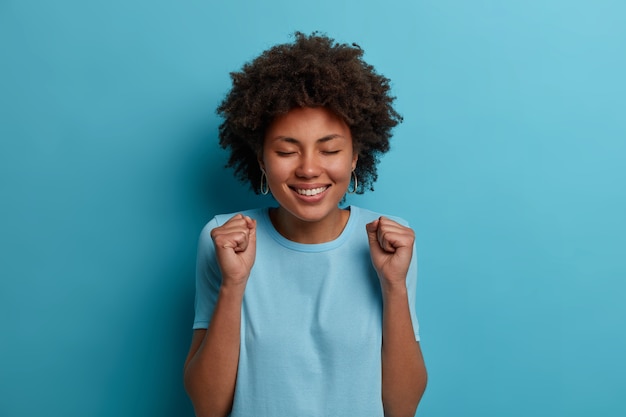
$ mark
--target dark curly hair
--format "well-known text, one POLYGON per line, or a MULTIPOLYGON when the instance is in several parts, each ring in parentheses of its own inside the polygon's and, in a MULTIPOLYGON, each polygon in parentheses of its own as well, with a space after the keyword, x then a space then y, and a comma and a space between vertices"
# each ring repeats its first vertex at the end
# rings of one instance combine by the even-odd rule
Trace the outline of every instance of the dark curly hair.
POLYGON ((392 128, 403 120, 392 106, 395 97, 390 95, 389 79, 377 73, 373 67, 362 60, 363 50, 356 44, 339 44, 333 39, 315 32, 308 36, 300 32, 294 32, 295 42, 273 46, 252 61, 245 64, 240 72, 231 72, 232 88, 217 109, 218 115, 224 117, 219 129, 220 147, 231 150, 227 166, 234 168, 236 177, 243 182, 248 182, 255 193, 259 193, 261 173, 258 163, 258 155, 262 149, 265 131, 276 116, 283 114, 296 107, 325 107, 344 119, 351 131, 354 148, 359 158, 355 172, 359 183, 357 193, 362 194, 366 188, 372 190, 377 177, 377 164, 381 155, 388 151, 392 128))

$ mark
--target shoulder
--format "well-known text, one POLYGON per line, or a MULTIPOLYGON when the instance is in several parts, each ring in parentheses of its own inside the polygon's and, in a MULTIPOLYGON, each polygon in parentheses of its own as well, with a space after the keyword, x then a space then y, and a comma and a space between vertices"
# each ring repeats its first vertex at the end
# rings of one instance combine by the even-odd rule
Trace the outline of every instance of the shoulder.
POLYGON ((357 216, 359 222, 366 224, 371 222, 383 216, 393 220, 404 226, 409 226, 409 223, 404 218, 397 216, 373 211, 356 206, 350 206, 350 210, 357 216))
POLYGON ((234 216, 238 214, 242 214, 250 217, 257 220, 261 217, 266 210, 266 208, 255 208, 251 209, 229 213, 216 215, 208 224, 215 222, 216 226, 221 226, 227 221, 234 216))
POLYGON ((263 216, 267 209, 265 208, 255 208, 246 210, 229 213, 215 215, 214 217, 205 224, 200 233, 200 241, 211 241, 210 232, 215 228, 221 226, 234 216, 238 214, 242 214, 250 217, 256 220, 258 220, 263 216))

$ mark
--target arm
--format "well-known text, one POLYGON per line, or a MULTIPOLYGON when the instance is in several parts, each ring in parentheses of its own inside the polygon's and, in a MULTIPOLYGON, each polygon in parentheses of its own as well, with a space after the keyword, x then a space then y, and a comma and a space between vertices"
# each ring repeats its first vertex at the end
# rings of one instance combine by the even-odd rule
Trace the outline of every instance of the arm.
POLYGON ((427 375, 419 343, 415 339, 410 313, 406 279, 413 251, 414 235, 412 230, 386 218, 381 218, 367 225, 372 261, 379 277, 383 296, 382 385, 382 397, 385 415, 392 417, 402 416, 413 417, 426 386, 427 375))
POLYGON ((256 223, 251 219, 238 214, 220 227, 213 229, 211 236, 215 245, 217 259, 222 275, 222 282, 216 304, 208 328, 194 331, 190 350, 184 366, 184 379, 185 387, 198 417, 226 416, 232 408, 239 356, 240 338, 241 309, 246 283, 255 258, 256 246, 256 223))
POLYGON ((415 339, 409 309, 406 288, 400 288, 383 290, 383 333, 382 356, 382 394, 385 416, 414 416, 416 409, 426 387, 427 374, 419 343, 415 339))

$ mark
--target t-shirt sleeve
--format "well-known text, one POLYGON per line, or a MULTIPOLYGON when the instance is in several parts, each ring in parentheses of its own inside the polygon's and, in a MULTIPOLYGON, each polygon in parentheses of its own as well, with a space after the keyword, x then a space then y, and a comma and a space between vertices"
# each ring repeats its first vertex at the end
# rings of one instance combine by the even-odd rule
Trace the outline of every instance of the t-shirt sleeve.
POLYGON ((417 270, 417 254, 415 244, 413 250, 413 254, 409 268, 407 276, 407 288, 409 300, 409 305, 411 318, 413 326, 414 333, 416 341, 420 341, 419 329, 419 325, 416 312, 417 270))
POLYGON ((221 276, 216 259, 214 244, 210 234, 212 229, 218 226, 217 218, 213 218, 202 230, 199 237, 198 243, 196 263, 196 283, 195 306, 195 316, 193 325, 193 329, 207 329, 216 303, 221 283, 221 276))
MULTIPOLYGON (((417 279, 418 270, 416 245, 414 243, 413 248, 413 253, 409 268, 407 275, 406 282, 409 301, 409 306, 413 329, 416 341, 420 341, 419 328, 419 324, 416 313, 417 279)), ((390 218, 407 227, 411 227, 409 223, 403 218, 390 216, 390 218)))

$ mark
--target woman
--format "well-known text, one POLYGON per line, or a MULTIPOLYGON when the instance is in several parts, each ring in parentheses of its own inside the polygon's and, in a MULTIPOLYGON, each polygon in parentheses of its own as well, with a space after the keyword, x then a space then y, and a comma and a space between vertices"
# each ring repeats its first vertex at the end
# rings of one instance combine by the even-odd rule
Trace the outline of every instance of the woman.
POLYGON ((357 207, 339 208, 347 191, 361 193, 375 182, 378 158, 389 149, 390 130, 402 120, 393 107, 388 80, 362 60, 363 51, 356 45, 339 44, 324 35, 296 33, 294 43, 274 46, 232 75, 233 87, 217 111, 225 119, 220 128, 220 145, 230 150, 229 163, 239 179, 249 183, 256 193, 271 193, 279 206, 216 216, 204 227, 199 240, 196 285, 196 314, 192 344, 185 365, 185 385, 198 416, 413 416, 426 385, 426 372, 419 344, 418 325, 414 310, 416 277, 413 232, 402 219, 388 217, 357 207))

